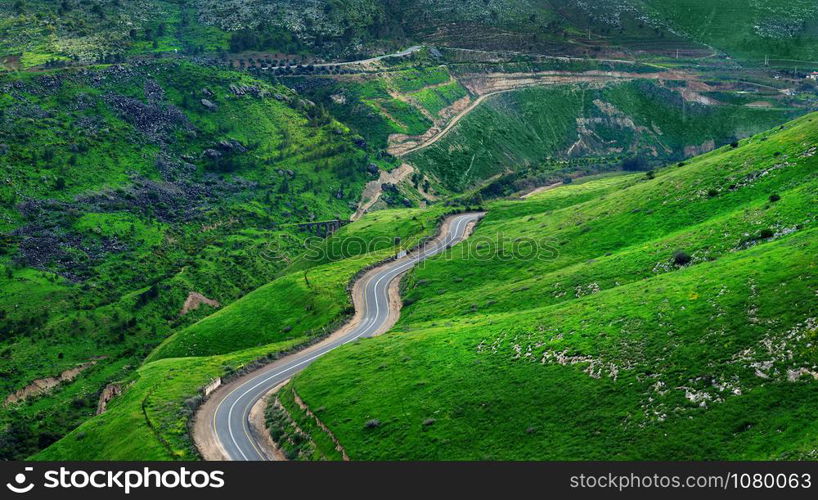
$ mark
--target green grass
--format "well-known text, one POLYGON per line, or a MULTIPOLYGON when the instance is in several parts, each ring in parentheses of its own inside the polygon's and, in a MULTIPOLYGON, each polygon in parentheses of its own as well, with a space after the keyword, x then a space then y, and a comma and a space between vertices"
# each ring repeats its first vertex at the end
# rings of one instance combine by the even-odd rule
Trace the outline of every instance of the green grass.
POLYGON ((411 69, 398 72, 390 75, 390 81, 399 92, 405 93, 420 90, 426 87, 433 85, 441 84, 449 81, 450 77, 448 70, 444 67, 426 67, 428 68, 411 69))
POLYGON ((436 87, 428 88, 424 89, 412 94, 410 96, 432 115, 437 117, 441 111, 452 104, 456 101, 468 95, 468 91, 458 82, 452 82, 452 83, 436 87))
POLYGON ((103 415, 89 419, 68 435, 33 458, 40 460, 189 460, 197 457, 187 431, 188 422, 198 402, 197 393, 212 379, 234 373, 255 360, 295 348, 328 333, 351 314, 352 305, 347 288, 353 277, 363 269, 395 254, 397 248, 411 247, 434 233, 444 208, 429 210, 388 210, 377 212, 343 228, 339 233, 325 241, 311 243, 313 250, 321 250, 320 258, 296 260, 286 274, 185 329, 181 329, 156 349, 134 373, 117 379, 124 389, 123 394, 115 398, 103 415), (353 240, 363 246, 342 244, 353 240), (395 235, 401 235, 399 243, 394 239, 395 235))
POLYGON ((411 135, 420 135, 427 131, 432 125, 431 121, 424 116, 418 109, 407 103, 397 99, 386 99, 377 101, 377 107, 384 110, 389 118, 397 127, 396 131, 400 133, 411 135))
POLYGON ((357 342, 320 359, 291 382, 310 408, 322 408, 322 418, 353 459, 474 460, 687 460, 815 458, 817 391, 812 375, 791 375, 801 369, 813 370, 815 357, 818 221, 818 182, 814 144, 818 141, 818 117, 814 114, 693 160, 660 170, 653 179, 643 174, 608 178, 557 188, 526 200, 494 202, 469 241, 415 270, 404 283, 406 306, 393 333, 357 342), (513 242, 537 241, 542 251, 535 257, 522 258, 525 248, 513 242), (363 424, 376 417, 383 425, 369 430, 363 424), (678 251, 689 255, 689 263, 675 261, 678 251))
POLYGON ((171 336, 148 357, 147 361, 173 357, 202 356, 221 354, 300 337, 313 337, 327 334, 353 311, 347 286, 358 272, 397 253, 399 248, 411 248, 423 238, 431 236, 436 227, 436 219, 443 212, 439 209, 423 211, 416 209, 379 211, 343 228, 329 239, 308 242, 309 249, 288 268, 287 274, 248 294, 232 304, 171 336))
POLYGON ((728 0, 717 5, 705 0, 683 0, 671 2, 656 0, 641 0, 633 3, 643 6, 656 17, 666 21, 695 40, 709 44, 735 56, 758 64, 763 63, 765 56, 775 59, 791 59, 815 62, 815 51, 818 46, 815 29, 818 24, 818 10, 812 2, 806 1, 783 2, 779 0, 758 3, 747 0, 728 0))
POLYGON ((178 61, 158 61, 136 66, 103 67, 83 72, 6 75, 3 79, 1 132, 4 136, 0 166, 7 181, 0 188, 0 229, 4 234, 0 251, 0 374, 0 391, 7 395, 40 378, 54 375, 99 356, 105 357, 73 382, 37 399, 0 409, 0 426, 11 438, 0 443, 0 456, 20 459, 48 445, 94 414, 98 394, 108 382, 126 377, 162 340, 213 312, 208 306, 181 316, 182 305, 190 292, 199 292, 226 305, 276 278, 294 256, 302 252, 307 235, 292 223, 349 217, 367 178, 368 150, 355 145, 351 131, 280 86, 267 84, 246 75, 178 61), (229 85, 255 86, 260 95, 236 96, 229 85), (219 108, 210 112, 202 105, 203 91, 219 108), (221 141, 234 141, 242 147, 227 153, 221 141), (209 160, 204 150, 220 150, 219 160, 209 160))

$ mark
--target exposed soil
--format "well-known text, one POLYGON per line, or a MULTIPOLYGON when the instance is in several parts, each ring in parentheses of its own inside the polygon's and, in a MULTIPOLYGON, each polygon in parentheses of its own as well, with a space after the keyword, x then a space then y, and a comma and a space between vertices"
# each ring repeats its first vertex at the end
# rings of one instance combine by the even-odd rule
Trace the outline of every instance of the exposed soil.
POLYGON ((96 361, 91 361, 64 371, 57 376, 53 377, 48 377, 34 380, 30 384, 8 396, 5 400, 4 405, 8 405, 24 401, 29 398, 49 392, 55 387, 64 382, 68 382, 74 379, 85 370, 96 364, 96 361))
POLYGON ((290 381, 288 380, 272 389, 260 399, 256 403, 252 408, 250 414, 250 430, 252 434, 258 438, 257 441, 261 446, 263 452, 269 460, 278 461, 285 461, 286 459, 283 452, 278 447, 272 439, 269 432, 266 427, 265 416, 265 410, 269 403, 271 398, 285 385, 290 381))
POLYGON ((403 164, 401 166, 391 171, 381 171, 378 179, 367 183, 362 193, 360 202, 356 211, 351 217, 352 222, 361 218, 380 198, 382 194, 384 184, 397 184, 405 179, 415 171, 411 165, 403 164))
POLYGON ((207 305, 214 308, 218 308, 222 305, 218 301, 208 298, 197 292, 190 292, 184 303, 179 315, 184 315, 191 311, 198 309, 203 304, 207 305))
POLYGON ((550 190, 563 185, 562 181, 549 185, 543 186, 536 188, 529 192, 521 196, 521 198, 525 199, 536 195, 550 190))

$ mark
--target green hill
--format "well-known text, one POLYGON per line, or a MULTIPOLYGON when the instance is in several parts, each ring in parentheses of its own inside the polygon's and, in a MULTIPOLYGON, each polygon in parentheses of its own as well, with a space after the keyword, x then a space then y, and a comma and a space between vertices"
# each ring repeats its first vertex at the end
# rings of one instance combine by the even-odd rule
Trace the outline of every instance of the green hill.
POLYGON ((623 459, 662 460, 815 458, 817 429, 812 416, 818 408, 815 357, 818 228, 817 115, 813 115, 659 172, 601 179, 554 189, 526 200, 494 202, 469 242, 413 272, 404 284, 407 306, 394 332, 362 341, 327 355, 294 379, 292 386, 355 459, 477 460, 482 459, 538 460, 623 459), (540 252, 528 251, 535 242, 540 252))
POLYGON ((818 40, 818 10, 810 0, 757 2, 750 0, 731 0, 715 5, 709 0, 602 0, 598 1, 470 0, 451 2, 440 0, 319 0, 311 3, 293 0, 195 0, 76 1, 22 0, 0 4, 0 62, 9 69, 75 62, 114 62, 130 56, 152 54, 191 55, 257 51, 277 54, 355 57, 393 50, 416 42, 494 50, 509 50, 555 54, 592 54, 607 50, 668 56, 678 50, 688 54, 706 55, 710 47, 757 66, 767 57, 775 64, 790 67, 794 59, 812 65, 818 40))
POLYGON ((35 456, 36 460, 190 460, 198 457, 188 433, 189 420, 202 401, 201 389, 218 377, 228 378, 250 370, 288 351, 306 346, 328 334, 349 317, 352 309, 348 288, 349 282, 362 270, 394 255, 399 248, 410 248, 436 231, 438 218, 447 211, 438 207, 430 210, 383 210, 345 227, 330 239, 308 243, 311 251, 293 262, 278 278, 237 300, 222 310, 176 333, 151 354, 142 366, 115 381, 123 393, 110 402, 105 413, 89 419, 66 436, 35 456), (354 239, 355 245, 346 245, 354 239))
POLYGON ((302 252, 306 237, 293 223, 349 217, 364 185, 373 175, 367 172, 369 152, 347 128, 327 116, 322 110, 283 86, 268 84, 247 75, 179 61, 160 61, 82 70, 8 75, 0 79, 0 165, 5 179, 0 188, 0 229, 2 233, 0 291, 0 392, 4 398, 36 381, 93 361, 70 387, 65 383, 47 396, 0 407, 0 428, 7 429, 0 443, 0 457, 22 457, 53 442, 95 412, 97 397, 107 382, 126 376, 171 331, 191 324, 214 310, 206 305, 182 313, 187 296, 195 292, 224 305, 274 279, 289 259, 302 252))

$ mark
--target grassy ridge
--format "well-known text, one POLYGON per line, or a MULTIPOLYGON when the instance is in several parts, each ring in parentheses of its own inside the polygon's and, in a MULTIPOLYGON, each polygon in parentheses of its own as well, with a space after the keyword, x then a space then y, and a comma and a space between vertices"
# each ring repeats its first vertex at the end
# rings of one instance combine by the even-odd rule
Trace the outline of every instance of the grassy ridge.
POLYGON ((815 457, 816 427, 812 416, 818 407, 815 373, 817 230, 818 178, 815 174, 816 115, 809 115, 772 132, 764 133, 651 176, 638 174, 554 189, 525 201, 495 202, 471 239, 413 273, 405 284, 406 307, 394 332, 338 350, 304 371, 292 382, 307 405, 322 409, 322 418, 353 459, 674 459, 774 459, 815 457), (514 257, 514 241, 539 241, 542 252, 533 258, 514 257), (372 418, 382 422, 377 428, 363 425, 372 418))

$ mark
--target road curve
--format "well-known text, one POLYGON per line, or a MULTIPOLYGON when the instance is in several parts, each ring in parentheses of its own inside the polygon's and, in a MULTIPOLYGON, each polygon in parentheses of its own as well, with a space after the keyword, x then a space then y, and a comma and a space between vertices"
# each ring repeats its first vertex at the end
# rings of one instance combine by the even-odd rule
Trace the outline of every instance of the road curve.
POLYGON ((468 213, 452 216, 444 223, 440 236, 417 251, 385 264, 367 273, 358 284, 362 287, 361 297, 355 302, 356 316, 355 324, 340 331, 312 347, 280 359, 217 390, 199 411, 194 431, 197 445, 206 440, 217 445, 222 459, 244 461, 257 461, 270 459, 261 443, 262 437, 255 435, 249 422, 252 408, 268 392, 311 364, 314 360, 339 347, 362 337, 367 337, 383 332, 396 317, 396 311, 390 310, 389 286, 399 277, 419 262, 443 251, 466 237, 468 228, 482 217, 484 213, 468 213))

